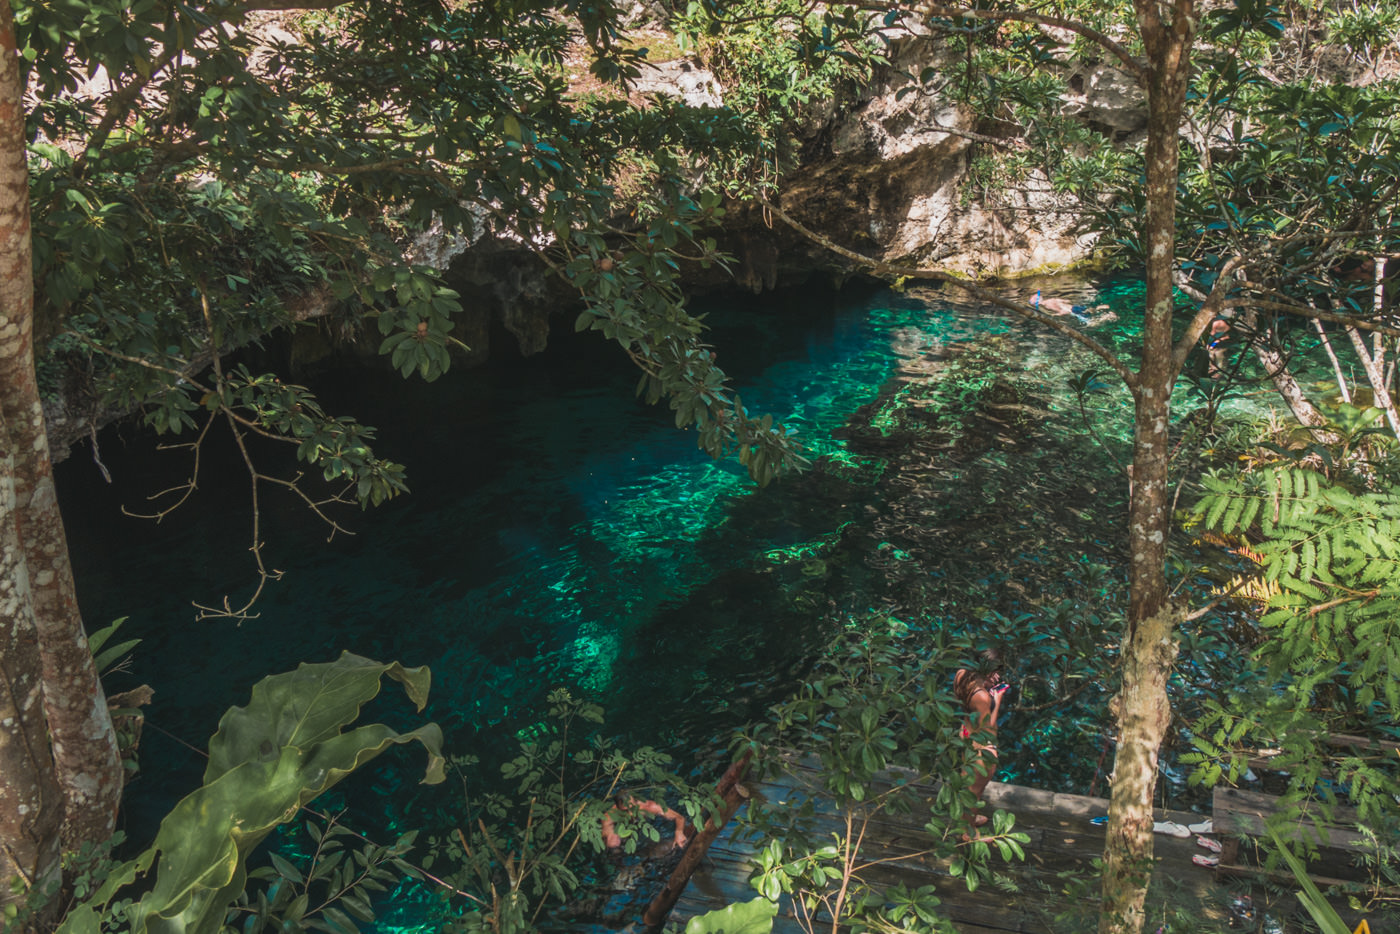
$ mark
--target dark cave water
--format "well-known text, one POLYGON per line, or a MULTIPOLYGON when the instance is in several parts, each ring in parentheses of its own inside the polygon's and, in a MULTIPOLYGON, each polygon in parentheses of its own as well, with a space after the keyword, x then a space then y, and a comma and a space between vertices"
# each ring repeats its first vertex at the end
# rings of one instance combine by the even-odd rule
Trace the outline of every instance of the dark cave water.
MULTIPOLYGON (((504 754, 535 723, 546 692, 562 685, 605 706, 608 731, 669 750, 702 773, 732 731, 791 689, 836 626, 875 607, 904 609, 935 581, 941 613, 973 615, 994 589, 1014 612, 1018 560, 1070 575, 1092 559, 1112 590, 1121 525, 1122 473, 1081 425, 1066 380, 1094 362, 1068 341, 936 291, 907 294, 867 289, 704 300, 714 346, 749 410, 769 413, 800 434, 817 468, 757 491, 736 464, 708 460, 665 411, 634 399, 635 371, 613 346, 564 326, 545 355, 451 373, 432 385, 349 364, 304 378, 330 412, 351 413, 379 430, 376 452, 407 465, 412 494, 369 511, 347 510, 337 516, 354 535, 335 535, 290 496, 267 492, 261 505, 268 566, 286 572, 258 600, 255 619, 196 619, 192 603, 238 602, 252 584, 248 479, 226 441, 211 439, 194 501, 157 523, 121 513, 149 511, 145 497, 184 481, 190 462, 129 425, 103 433, 100 456, 116 482, 104 485, 85 449, 60 466, 59 483, 83 611, 92 629, 125 615, 122 637, 143 639, 128 668, 107 677, 111 691, 149 682, 156 691, 125 816, 129 837, 144 842, 173 802, 198 784, 204 763, 186 744, 203 748, 226 707, 247 702, 249 686, 263 676, 348 651, 433 668, 433 697, 426 715, 443 726, 449 753, 504 754), (899 387, 973 347, 995 354, 1008 370, 1038 383, 1053 421, 1053 443, 1023 451, 994 440, 909 482, 932 497, 916 522, 887 509, 869 466, 884 454, 854 452, 848 420, 880 394, 898 403, 899 387), (986 531, 1010 515, 1025 540, 989 542, 986 531)), ((391 751, 350 783, 343 800, 366 826, 410 828, 431 812, 452 818, 451 791, 416 791, 422 753, 391 751)), ((1088 304, 1090 297, 1118 308, 1120 320, 1096 328, 1096 335, 1131 352, 1138 284, 1126 281, 1030 283, 1088 304)), ((1093 424, 1111 447, 1127 438, 1126 395, 1100 392, 1093 424)), ((399 725, 415 722, 406 704, 383 703, 371 713, 399 725)))

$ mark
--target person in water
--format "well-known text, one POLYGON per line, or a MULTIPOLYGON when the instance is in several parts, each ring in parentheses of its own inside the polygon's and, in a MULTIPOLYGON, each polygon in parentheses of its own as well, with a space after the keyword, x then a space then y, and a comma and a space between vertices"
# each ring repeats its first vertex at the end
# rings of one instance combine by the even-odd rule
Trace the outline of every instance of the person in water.
POLYGON ((1090 326, 1117 318, 1108 304, 1099 304, 1092 307, 1074 304, 1062 298, 1053 297, 1043 298, 1038 290, 1032 303, 1037 310, 1059 316, 1071 316, 1081 323, 1090 326))
POLYGON ((953 693, 967 713, 961 728, 961 738, 972 741, 972 753, 969 762, 971 780, 969 787, 979 802, 968 814, 971 833, 962 835, 962 842, 970 842, 977 833, 977 828, 987 823, 988 818, 980 813, 983 791, 995 772, 998 754, 995 743, 997 723, 1004 693, 1008 687, 1002 677, 1000 655, 996 649, 988 648, 982 652, 973 668, 959 669, 954 676, 953 693))
POLYGON ((601 830, 604 843, 609 851, 620 851, 623 841, 617 829, 617 821, 634 819, 641 814, 649 814, 658 816, 674 822, 675 829, 672 844, 675 849, 683 848, 687 843, 689 838, 686 832, 686 819, 676 811, 651 800, 639 799, 627 794, 620 794, 614 800, 613 806, 604 816, 601 823, 601 830))
POLYGON ((1230 324, 1225 318, 1218 316, 1212 320, 1206 340, 1206 344, 1209 361, 1209 374, 1212 379, 1217 379, 1224 375, 1227 361, 1227 353, 1226 344, 1230 335, 1230 324))

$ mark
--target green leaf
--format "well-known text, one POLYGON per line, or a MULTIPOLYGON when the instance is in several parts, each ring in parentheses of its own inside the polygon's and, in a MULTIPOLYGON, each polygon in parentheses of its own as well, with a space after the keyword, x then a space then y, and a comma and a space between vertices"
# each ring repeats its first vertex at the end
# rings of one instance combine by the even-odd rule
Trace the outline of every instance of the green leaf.
POLYGON ((1351 934, 1350 930, 1337 913, 1323 897, 1314 882, 1308 875, 1304 866, 1279 837, 1276 830, 1270 828, 1269 833, 1276 846, 1276 850, 1288 865, 1302 888, 1296 895, 1324 934, 1351 934))
MULTIPOLYGON (((230 709, 221 719, 218 731, 210 742, 210 758, 205 774, 206 786, 233 768, 251 761, 268 761, 275 751, 289 747, 309 748, 338 736, 342 728, 356 718, 362 706, 379 695, 383 675, 400 682, 418 711, 426 705, 431 679, 428 667, 405 668, 397 662, 381 663, 346 652, 335 663, 301 663, 295 671, 267 677, 253 687, 251 704, 230 709)), ((429 765, 441 768, 436 760, 429 765)))
POLYGON ((734 904, 691 918, 684 930, 684 934, 769 934, 779 906, 776 901, 761 896, 746 902, 734 904))
POLYGON ((302 873, 292 864, 280 855, 274 852, 270 852, 269 857, 274 867, 280 875, 296 884, 301 885, 305 883, 305 879, 302 873))
POLYGON ((378 694, 380 678, 386 674, 402 683, 419 710, 426 703, 429 675, 425 668, 406 669, 397 663, 381 663, 345 653, 334 663, 301 665, 296 671, 266 678, 254 687, 249 706, 228 711, 210 745, 210 762, 203 787, 181 800, 163 821, 152 848, 114 873, 113 880, 60 928, 62 934, 84 931, 89 907, 105 905, 120 886, 132 880, 139 866, 148 866, 157 853, 162 857, 154 884, 130 911, 131 934, 175 930, 196 934, 218 934, 228 906, 245 887, 247 855, 278 825, 296 818, 302 806, 392 745, 419 741, 430 753, 425 783, 442 782, 441 730, 432 722, 404 734, 378 723, 340 732, 357 717, 363 704, 378 694))

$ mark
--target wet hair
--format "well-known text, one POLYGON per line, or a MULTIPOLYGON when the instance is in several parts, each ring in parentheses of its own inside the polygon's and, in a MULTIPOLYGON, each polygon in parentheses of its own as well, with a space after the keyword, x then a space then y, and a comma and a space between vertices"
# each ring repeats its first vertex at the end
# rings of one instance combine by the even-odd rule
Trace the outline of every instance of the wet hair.
POLYGON ((987 646, 976 656, 972 669, 973 673, 984 677, 1000 670, 1003 666, 1002 650, 994 646, 987 646))
POLYGON ((954 695, 964 707, 969 707, 972 695, 986 687, 986 680, 991 674, 1000 670, 1003 663, 1001 651, 997 647, 987 646, 977 654, 967 668, 967 676, 954 681, 954 695))

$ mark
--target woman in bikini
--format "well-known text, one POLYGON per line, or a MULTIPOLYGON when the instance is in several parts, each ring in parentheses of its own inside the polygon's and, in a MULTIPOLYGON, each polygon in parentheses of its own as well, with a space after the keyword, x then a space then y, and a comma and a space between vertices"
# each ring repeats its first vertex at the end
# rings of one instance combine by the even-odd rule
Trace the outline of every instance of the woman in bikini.
POLYGON ((1004 692, 1008 686, 1002 679, 1000 654, 994 649, 986 649, 982 653, 975 668, 958 670, 954 676, 953 692, 968 714, 961 727, 961 738, 972 740, 973 754, 970 759, 971 777, 970 788, 979 803, 969 813, 970 834, 962 834, 962 842, 970 842, 977 833, 976 828, 987 823, 988 818, 980 813, 983 792, 996 769, 997 749, 995 745, 997 721, 1004 692))

